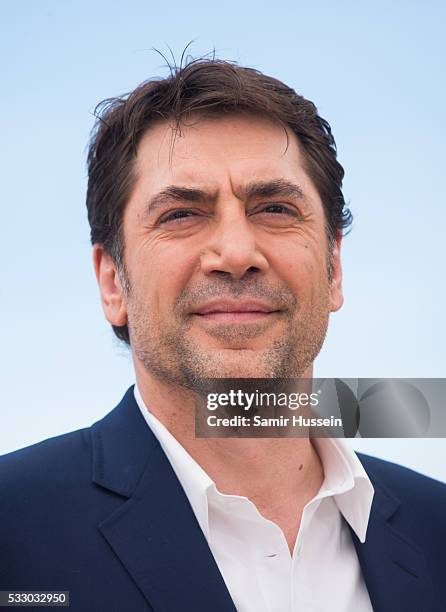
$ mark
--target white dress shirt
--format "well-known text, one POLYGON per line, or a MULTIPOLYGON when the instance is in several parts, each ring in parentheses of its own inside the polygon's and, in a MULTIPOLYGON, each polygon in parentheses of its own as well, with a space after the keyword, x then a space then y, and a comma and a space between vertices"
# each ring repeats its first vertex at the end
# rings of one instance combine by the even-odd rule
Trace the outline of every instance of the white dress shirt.
POLYGON ((236 607, 239 612, 373 612, 347 522, 361 541, 365 541, 368 521, 374 492, 373 487, 360 461, 344 440, 331 438, 312 439, 322 463, 325 477, 319 492, 304 508, 298 534, 292 556, 283 532, 278 525, 262 516, 252 502, 246 497, 222 494, 208 475, 144 404, 136 384, 134 394, 145 420, 160 443, 187 496, 236 607))

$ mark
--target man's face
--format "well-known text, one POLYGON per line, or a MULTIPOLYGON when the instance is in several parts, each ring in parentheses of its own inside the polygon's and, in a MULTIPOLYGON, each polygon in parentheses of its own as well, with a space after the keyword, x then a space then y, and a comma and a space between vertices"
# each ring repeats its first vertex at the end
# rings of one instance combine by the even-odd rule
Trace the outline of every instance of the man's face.
POLYGON ((341 307, 339 244, 335 245, 333 253, 333 280, 329 282, 327 270, 329 256, 322 201, 303 167, 303 160, 296 137, 288 133, 277 123, 253 115, 190 120, 173 143, 172 126, 166 122, 155 125, 144 136, 139 147, 136 166, 137 180, 124 214, 123 229, 125 248, 124 258, 130 289, 124 296, 121 313, 125 311, 134 358, 151 374, 166 381, 195 388, 199 378, 238 377, 294 377, 311 375, 311 364, 321 348, 326 332, 329 313, 341 307))

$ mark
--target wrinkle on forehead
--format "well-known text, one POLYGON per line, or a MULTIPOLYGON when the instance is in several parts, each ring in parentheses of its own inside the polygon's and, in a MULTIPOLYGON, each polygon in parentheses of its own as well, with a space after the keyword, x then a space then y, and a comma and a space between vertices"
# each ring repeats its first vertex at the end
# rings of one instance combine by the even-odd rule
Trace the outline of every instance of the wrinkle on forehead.
POLYGON ((298 140, 294 133, 281 123, 270 118, 249 113, 238 113, 230 116, 200 117, 192 123, 183 123, 178 126, 172 121, 160 121, 154 124, 144 135, 140 143, 139 152, 143 151, 144 157, 148 154, 153 158, 156 149, 156 164, 159 168, 167 159, 169 167, 173 167, 175 160, 207 161, 205 150, 201 155, 201 150, 197 143, 197 136, 203 143, 203 150, 209 145, 209 132, 214 132, 217 124, 224 124, 224 128, 221 132, 218 145, 222 156, 226 155, 230 156, 235 160, 258 159, 279 159, 288 153, 292 142, 299 148, 298 140), (250 142, 245 139, 247 128, 250 128, 250 142), (149 148, 154 148, 150 153, 149 148))
POLYGON ((189 123, 187 119, 181 122, 175 123, 171 122, 167 129, 171 129, 170 146, 170 157, 172 158, 177 140, 184 137, 183 129, 202 127, 204 123, 212 126, 216 122, 223 121, 234 127, 234 132, 237 137, 238 133, 236 126, 241 122, 246 126, 248 122, 257 126, 262 125, 276 131, 278 128, 282 131, 285 138, 285 145, 280 155, 281 156, 285 155, 288 149, 291 135, 297 140, 295 135, 289 131, 288 127, 280 121, 261 113, 240 110, 224 115, 201 114, 195 113, 192 117, 193 121, 189 123))

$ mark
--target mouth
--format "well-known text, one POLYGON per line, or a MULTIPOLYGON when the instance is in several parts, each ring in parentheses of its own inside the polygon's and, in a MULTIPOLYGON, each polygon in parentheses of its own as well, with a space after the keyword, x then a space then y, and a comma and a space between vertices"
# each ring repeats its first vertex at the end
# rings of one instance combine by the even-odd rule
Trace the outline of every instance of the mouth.
POLYGON ((191 314, 205 321, 219 324, 232 325, 263 322, 276 316, 283 312, 261 301, 255 300, 219 300, 206 303, 194 310, 191 314))

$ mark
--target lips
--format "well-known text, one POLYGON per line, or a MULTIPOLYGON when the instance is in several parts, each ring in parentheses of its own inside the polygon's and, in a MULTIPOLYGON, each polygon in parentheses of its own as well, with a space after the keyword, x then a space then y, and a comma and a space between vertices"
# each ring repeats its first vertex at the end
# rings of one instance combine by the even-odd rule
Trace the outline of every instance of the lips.
POLYGON ((193 314, 201 315, 205 315, 223 313, 261 313, 266 314, 274 312, 278 312, 278 310, 261 301, 255 300, 215 300, 202 305, 193 311, 193 314))
POLYGON ((220 299, 207 302, 194 310, 192 314, 199 316, 204 320, 218 322, 228 324, 253 322, 263 320, 280 311, 272 306, 260 300, 236 300, 220 299))

